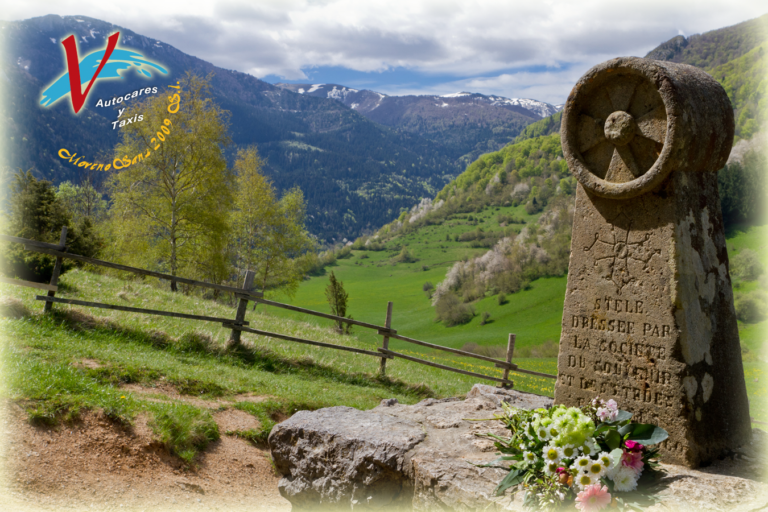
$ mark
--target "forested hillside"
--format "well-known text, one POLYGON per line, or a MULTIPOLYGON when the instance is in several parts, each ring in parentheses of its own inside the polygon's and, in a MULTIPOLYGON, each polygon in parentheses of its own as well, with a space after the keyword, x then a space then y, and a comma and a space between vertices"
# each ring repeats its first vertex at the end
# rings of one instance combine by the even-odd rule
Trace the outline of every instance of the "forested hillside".
POLYGON ((211 76, 212 94, 218 105, 229 112, 228 129, 232 143, 225 154, 231 166, 238 149, 256 143, 266 163, 265 170, 282 192, 298 185, 307 196, 310 230, 325 242, 355 236, 363 230, 378 227, 404 208, 412 206, 422 196, 431 196, 461 170, 438 142, 377 124, 337 101, 297 94, 268 84, 250 75, 223 69, 128 29, 88 17, 51 15, 17 22, 2 22, 0 67, 6 78, 6 101, 0 106, 8 137, 1 164, 12 169, 32 169, 35 176, 58 183, 68 180, 78 184, 83 177, 79 169, 60 158, 57 153, 62 147, 93 160, 111 161, 120 130, 110 124, 118 116, 116 109, 96 107, 97 101, 142 88, 148 83, 162 90, 190 72, 202 77, 211 76), (168 75, 156 74, 149 80, 128 69, 123 80, 98 80, 80 115, 74 115, 64 100, 47 109, 39 105, 42 90, 64 71, 60 41, 71 33, 76 35, 81 56, 105 47, 106 37, 117 30, 121 33, 120 46, 138 51, 167 68, 168 75))
POLYGON ((768 14, 758 18, 732 26, 686 37, 678 36, 662 44, 647 54, 645 58, 685 63, 704 69, 723 85, 735 109, 736 125, 736 140, 751 138, 765 121, 766 75, 765 53, 768 48, 768 14))

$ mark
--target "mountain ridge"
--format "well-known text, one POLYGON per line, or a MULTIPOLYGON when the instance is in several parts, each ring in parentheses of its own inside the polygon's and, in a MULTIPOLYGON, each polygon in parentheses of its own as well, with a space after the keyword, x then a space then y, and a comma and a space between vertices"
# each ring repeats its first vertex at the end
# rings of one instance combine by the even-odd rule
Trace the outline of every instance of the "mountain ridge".
POLYGON ((275 83, 276 86, 299 94, 335 100, 359 112, 372 121, 424 137, 448 148, 450 157, 463 166, 470 163, 484 153, 497 150, 509 143, 529 124, 555 113, 562 107, 532 99, 522 98, 510 98, 463 91, 444 95, 413 95, 393 96, 366 89, 359 89, 332 83, 319 84, 301 83, 275 83))
POLYGON ((2 106, 10 142, 1 163, 12 169, 34 168, 38 176, 58 183, 65 180, 80 182, 82 172, 56 156, 60 148, 108 161, 120 131, 111 129, 110 123, 117 114, 93 107, 98 99, 112 96, 144 86, 147 82, 136 73, 126 73, 122 80, 102 80, 96 83, 80 115, 72 115, 69 105, 63 100, 49 108, 39 107, 40 90, 64 71, 63 52, 50 50, 71 33, 77 36, 80 56, 102 48, 108 35, 119 29, 123 48, 133 48, 168 68, 170 75, 152 79, 151 84, 163 88, 185 72, 211 77, 212 95, 219 106, 230 112, 230 132, 233 143, 226 153, 231 161, 238 147, 256 143, 266 163, 265 170, 281 191, 299 185, 308 199, 309 229, 325 241, 353 236, 384 223, 386 218, 418 202, 421 196, 433 194, 461 170, 439 144, 413 134, 374 123, 355 111, 333 100, 300 95, 281 89, 248 74, 222 69, 155 39, 140 35, 126 28, 89 17, 49 15, 16 22, 0 22, 3 51, 0 66, 6 78, 8 99, 2 106))

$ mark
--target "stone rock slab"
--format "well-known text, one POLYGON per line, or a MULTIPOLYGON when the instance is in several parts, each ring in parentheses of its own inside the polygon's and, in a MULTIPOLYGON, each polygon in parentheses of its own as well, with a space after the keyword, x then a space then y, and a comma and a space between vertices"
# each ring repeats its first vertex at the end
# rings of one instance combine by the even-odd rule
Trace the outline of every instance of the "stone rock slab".
MULTIPOLYGON (((502 412, 500 406, 502 400, 524 408, 551 407, 552 398, 476 384, 465 399, 428 399, 414 405, 399 404, 395 399, 383 400, 381 405, 367 412, 347 407, 333 407, 312 412, 302 411, 274 428, 269 439, 273 460, 282 477, 279 486, 281 494, 292 503, 295 510, 459 510, 522 511, 522 494, 494 497, 494 489, 507 472, 493 468, 480 468, 475 465, 489 462, 497 457, 492 441, 474 434, 491 433, 503 436, 509 432, 497 421, 482 421, 502 412)), ((661 502, 648 510, 655 512, 678 510, 694 511, 757 510, 768 503, 768 486, 765 482, 766 433, 756 430, 753 442, 732 454, 734 459, 718 461, 703 470, 692 470, 679 466, 665 465, 664 489, 661 502)))

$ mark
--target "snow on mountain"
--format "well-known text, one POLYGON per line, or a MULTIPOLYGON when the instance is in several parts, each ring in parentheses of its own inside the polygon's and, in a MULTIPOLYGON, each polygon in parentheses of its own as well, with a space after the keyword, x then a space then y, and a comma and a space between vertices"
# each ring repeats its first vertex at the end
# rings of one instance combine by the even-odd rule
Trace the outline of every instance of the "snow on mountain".
POLYGON ((529 98, 509 98, 493 95, 487 96, 482 94, 463 91, 444 95, 400 96, 389 96, 372 90, 360 90, 336 84, 291 84, 277 83, 276 86, 302 94, 307 94, 334 99, 343 103, 349 107, 364 113, 377 109, 385 98, 391 101, 415 103, 419 101, 426 100, 443 109, 456 106, 463 107, 482 104, 498 107, 523 109, 538 118, 548 117, 562 109, 564 105, 555 105, 529 98))
MULTIPOLYGON (((548 103, 532 99, 524 98, 509 98, 497 96, 486 96, 478 93, 460 92, 436 96, 433 97, 436 99, 454 99, 471 97, 473 100, 487 102, 494 106, 505 106, 520 107, 542 118, 547 117, 557 112, 562 109, 564 105, 552 105, 548 103)), ((442 107, 447 107, 451 105, 439 100, 439 102, 434 105, 442 107)))
POLYGON ((505 105, 519 106, 537 114, 542 118, 547 117, 557 112, 562 109, 562 105, 558 106, 553 105, 533 99, 521 98, 508 98, 493 96, 488 97, 494 105, 505 105))

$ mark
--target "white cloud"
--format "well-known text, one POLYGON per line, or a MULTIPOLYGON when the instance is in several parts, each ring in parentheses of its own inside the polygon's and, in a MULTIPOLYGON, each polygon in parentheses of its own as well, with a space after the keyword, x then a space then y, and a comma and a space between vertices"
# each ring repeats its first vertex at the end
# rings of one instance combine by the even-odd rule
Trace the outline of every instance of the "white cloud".
POLYGON ((263 76, 271 73, 289 79, 305 79, 304 69, 322 66, 339 66, 363 72, 380 71, 400 67, 427 74, 451 75, 456 79, 430 88, 453 93, 456 87, 508 96, 529 96, 552 101, 563 100, 578 73, 607 58, 622 55, 641 55, 674 35, 702 32, 744 21, 762 15, 766 8, 751 0, 635 0, 627 2, 608 0, 569 1, 491 0, 473 2, 462 0, 273 0, 167 1, 163 2, 136 0, 129 2, 27 0, 6 6, 4 19, 20 19, 47 14, 78 14, 103 19, 165 42, 219 66, 263 76), (533 66, 550 67, 544 73, 509 72, 533 66))

